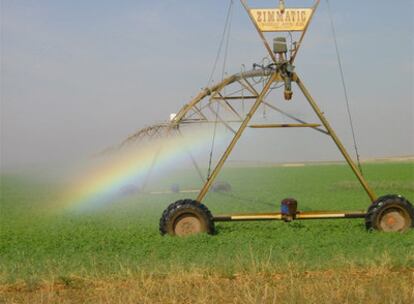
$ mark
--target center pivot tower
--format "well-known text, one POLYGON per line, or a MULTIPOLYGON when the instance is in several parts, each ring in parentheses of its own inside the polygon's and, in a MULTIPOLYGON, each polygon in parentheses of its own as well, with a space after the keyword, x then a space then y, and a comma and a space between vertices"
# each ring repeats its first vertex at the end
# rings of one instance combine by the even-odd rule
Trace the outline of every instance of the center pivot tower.
POLYGON ((414 211, 412 205, 400 195, 387 195, 378 198, 365 179, 319 107, 295 70, 294 63, 308 28, 320 1, 316 1, 312 7, 302 8, 286 8, 283 0, 274 8, 250 8, 246 0, 240 0, 253 24, 270 58, 270 63, 266 65, 256 65, 254 69, 236 74, 226 78, 219 83, 203 90, 176 114, 166 128, 168 133, 178 129, 181 124, 211 122, 211 118, 204 111, 209 108, 217 120, 234 133, 232 139, 205 181, 203 186, 195 199, 183 199, 169 205, 160 218, 160 234, 185 235, 203 232, 214 234, 214 222, 225 221, 270 220, 283 220, 357 218, 365 218, 367 228, 388 231, 404 231, 413 226, 414 211), (234 214, 213 216, 206 206, 202 203, 235 146, 247 127, 256 128, 311 128, 332 138, 335 144, 365 191, 371 204, 368 211, 342 212, 321 211, 305 212, 297 211, 295 199, 283 200, 281 212, 269 213, 234 214), (319 120, 318 122, 309 123, 285 113, 276 106, 265 99, 275 83, 283 87, 283 98, 288 101, 293 98, 292 86, 296 85, 319 120), (295 123, 250 124, 251 120, 262 104, 293 119, 295 123), (234 116, 235 120, 221 119, 212 106, 215 102, 224 105, 234 116), (227 94, 225 88, 236 83, 248 91, 250 95, 227 94), (246 111, 240 112, 235 104, 247 100, 251 101, 246 111), (255 76, 264 79, 259 87, 254 80, 255 76), (269 33, 274 33, 269 42, 269 33), (233 124, 237 123, 238 127, 234 129, 233 124))

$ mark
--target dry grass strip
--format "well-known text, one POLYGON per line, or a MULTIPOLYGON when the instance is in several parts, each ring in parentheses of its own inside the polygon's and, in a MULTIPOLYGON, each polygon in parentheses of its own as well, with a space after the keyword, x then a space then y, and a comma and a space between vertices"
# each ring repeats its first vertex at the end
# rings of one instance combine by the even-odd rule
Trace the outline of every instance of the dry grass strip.
POLYGON ((35 286, 30 286, 24 282, 0 286, 0 303, 181 303, 319 303, 362 303, 366 304, 389 303, 414 303, 414 269, 404 269, 394 270, 382 267, 361 269, 353 267, 347 269, 319 271, 297 271, 293 268, 288 268, 284 273, 241 273, 228 276, 211 274, 202 270, 186 272, 172 272, 168 274, 151 274, 147 273, 133 274, 125 278, 114 278, 90 279, 73 276, 66 278, 40 283, 35 286))

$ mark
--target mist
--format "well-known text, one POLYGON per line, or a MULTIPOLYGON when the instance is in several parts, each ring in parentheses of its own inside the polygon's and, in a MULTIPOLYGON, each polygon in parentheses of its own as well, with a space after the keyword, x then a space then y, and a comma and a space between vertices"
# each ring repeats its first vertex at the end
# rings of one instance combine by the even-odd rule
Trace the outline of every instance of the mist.
MULTIPOLYGON (((160 121, 168 121, 170 113, 175 113, 205 86, 213 64, 224 22, 227 4, 222 1, 125 1, 118 3, 107 1, 70 2, 41 1, 6 1, 1 1, 1 77, 0 81, 1 115, 1 169, 7 171, 44 167, 53 168, 70 168, 80 163, 88 162, 93 155, 119 142, 141 128, 160 121)), ((399 16, 390 20, 389 1, 371 1, 360 3, 333 1, 332 4, 360 153, 362 159, 408 155, 414 155, 413 60, 413 2, 407 0, 392 4, 392 16, 399 16)), ((351 153, 353 145, 326 7, 323 1, 313 21, 296 62, 297 71, 351 153)), ((285 162, 319 160, 339 160, 341 156, 330 139, 310 131, 249 131, 242 138, 231 157, 231 161, 250 161, 285 162)), ((239 72, 243 63, 247 68, 265 56, 265 51, 246 14, 236 0, 233 15, 233 24, 225 70, 228 75, 239 72)), ((314 116, 304 102, 298 89, 294 87, 294 100, 286 106, 292 112, 303 118, 312 120, 314 116)), ((271 117, 259 110, 258 119, 270 121, 271 117)), ((254 5, 274 6, 274 2, 261 1, 254 5)), ((276 102, 284 103, 280 95, 274 95, 276 102)), ((208 159, 203 158, 199 160, 206 168, 208 159)), ((220 81, 220 75, 214 75, 215 81, 220 81)))

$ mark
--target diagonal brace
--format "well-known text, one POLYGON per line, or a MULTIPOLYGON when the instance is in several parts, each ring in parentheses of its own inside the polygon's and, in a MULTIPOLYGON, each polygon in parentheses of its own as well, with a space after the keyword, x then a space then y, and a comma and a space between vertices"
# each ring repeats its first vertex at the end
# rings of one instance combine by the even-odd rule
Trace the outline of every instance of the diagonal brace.
POLYGON ((228 157, 231 153, 236 144, 253 116, 262 102, 274 81, 280 76, 277 72, 272 74, 270 78, 265 85, 248 113, 228 146, 214 169, 212 173, 207 180, 197 197, 197 201, 200 202, 202 201, 210 188, 215 179, 219 173, 228 157))

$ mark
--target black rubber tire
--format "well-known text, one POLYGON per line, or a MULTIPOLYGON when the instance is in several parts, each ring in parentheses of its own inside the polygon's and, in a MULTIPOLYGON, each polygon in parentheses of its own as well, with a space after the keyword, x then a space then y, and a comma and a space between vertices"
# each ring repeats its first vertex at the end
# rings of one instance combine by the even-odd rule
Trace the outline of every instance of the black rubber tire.
POLYGON ((387 210, 396 209, 401 210, 399 211, 404 212, 407 217, 412 222, 408 224, 408 228, 401 231, 402 232, 407 230, 410 228, 414 228, 414 208, 412 204, 406 199, 400 195, 396 195, 392 194, 383 196, 374 201, 368 209, 365 219, 365 225, 367 230, 376 230, 383 231, 380 225, 381 218, 387 210))
POLYGON ((212 214, 206 206, 194 200, 190 199, 185 199, 183 200, 179 200, 174 203, 170 204, 164 211, 160 219, 159 228, 161 235, 176 235, 175 228, 176 222, 181 216, 186 215, 195 217, 200 222, 201 228, 201 233, 215 234, 215 228, 212 214))
POLYGON ((212 185, 211 190, 214 192, 231 192, 232 189, 231 184, 225 181, 218 181, 212 185))

